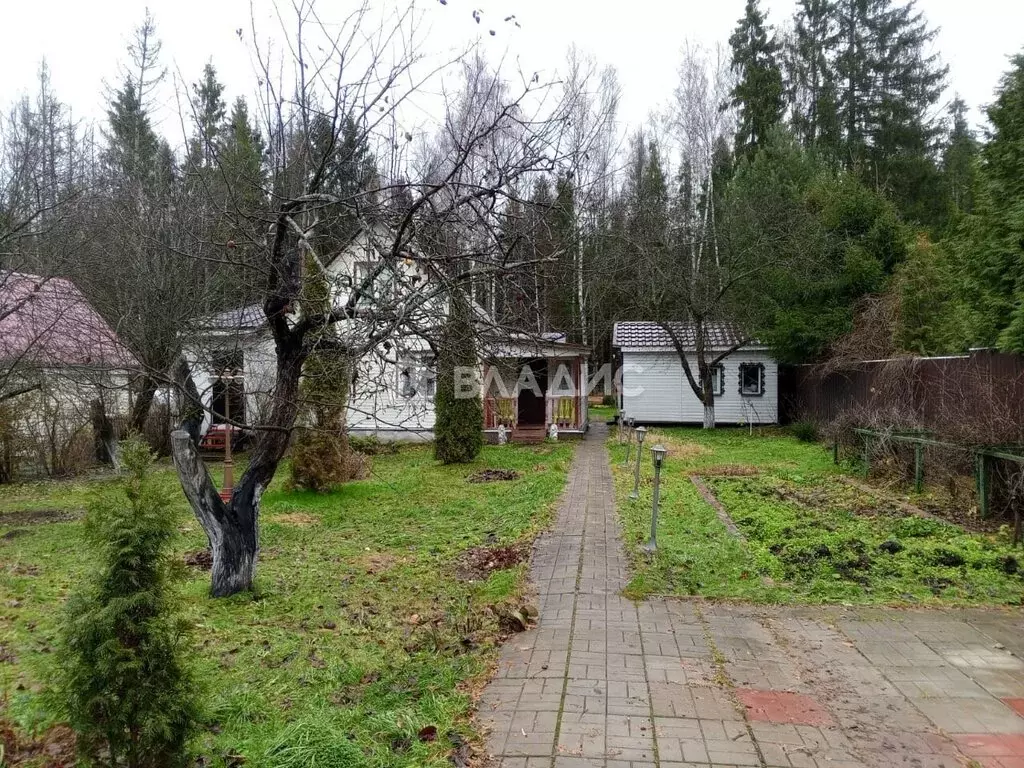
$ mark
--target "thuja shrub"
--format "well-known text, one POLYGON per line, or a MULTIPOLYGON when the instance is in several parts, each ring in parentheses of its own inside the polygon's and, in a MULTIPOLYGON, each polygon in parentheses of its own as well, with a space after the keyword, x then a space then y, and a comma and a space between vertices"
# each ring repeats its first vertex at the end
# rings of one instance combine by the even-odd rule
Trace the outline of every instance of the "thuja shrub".
MULTIPOLYGON (((351 370, 350 362, 333 328, 325 327, 316 332, 313 349, 303 367, 303 376, 300 390, 303 426, 297 431, 292 447, 291 487, 323 492, 350 480, 362 478, 367 474, 368 462, 366 458, 353 452, 349 443, 346 418, 351 370)), ((330 288, 326 276, 314 259, 306 261, 306 276, 301 299, 304 311, 312 317, 330 312, 330 288)))
POLYGON ((122 446, 124 477, 112 488, 95 497, 89 505, 84 526, 87 540, 98 555, 93 569, 68 602, 60 631, 52 694, 59 709, 77 735, 81 756, 94 764, 148 768, 185 765, 188 761, 187 748, 197 717, 196 682, 186 662, 190 639, 186 623, 181 616, 174 587, 170 545, 177 529, 170 494, 151 474, 153 457, 145 443, 134 437, 122 446))
POLYGON ((305 364, 301 389, 306 423, 297 433, 292 447, 291 482, 293 487, 322 492, 348 481, 365 477, 368 470, 368 459, 352 450, 347 432, 346 415, 348 396, 349 365, 343 354, 332 350, 317 350, 305 364))
POLYGON ((457 397, 456 373, 459 368, 475 368, 478 364, 471 313, 467 300, 459 294, 454 294, 450 301, 450 312, 439 344, 437 359, 438 374, 435 404, 435 457, 444 464, 469 463, 480 453, 483 441, 483 413, 480 398, 476 396, 457 397))

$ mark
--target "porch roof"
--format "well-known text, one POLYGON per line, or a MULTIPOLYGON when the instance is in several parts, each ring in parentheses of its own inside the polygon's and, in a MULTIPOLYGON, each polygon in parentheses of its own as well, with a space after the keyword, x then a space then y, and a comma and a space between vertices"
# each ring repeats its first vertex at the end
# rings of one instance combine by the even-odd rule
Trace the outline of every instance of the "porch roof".
POLYGON ((592 349, 585 345, 578 344, 539 337, 534 337, 523 334, 482 340, 480 347, 481 357, 485 359, 518 359, 541 358, 571 359, 588 356, 592 349))

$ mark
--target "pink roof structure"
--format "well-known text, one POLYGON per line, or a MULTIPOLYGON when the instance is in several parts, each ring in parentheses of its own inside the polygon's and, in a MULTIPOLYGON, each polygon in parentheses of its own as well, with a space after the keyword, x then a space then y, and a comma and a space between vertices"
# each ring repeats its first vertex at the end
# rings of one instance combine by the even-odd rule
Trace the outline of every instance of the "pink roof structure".
POLYGON ((106 368, 131 368, 137 365, 134 357, 71 281, 63 278, 49 278, 15 272, 0 272, 0 363, 6 365, 19 364, 48 367, 88 366, 106 368))

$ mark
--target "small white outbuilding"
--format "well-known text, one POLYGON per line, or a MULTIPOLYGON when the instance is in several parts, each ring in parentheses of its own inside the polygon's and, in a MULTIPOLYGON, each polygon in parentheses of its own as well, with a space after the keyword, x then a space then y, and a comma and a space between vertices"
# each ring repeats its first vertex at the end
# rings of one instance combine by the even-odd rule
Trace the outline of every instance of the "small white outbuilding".
MULTIPOLYGON (((613 332, 613 345, 621 355, 620 411, 638 423, 651 424, 702 424, 704 416, 703 405, 689 384, 676 347, 663 324, 649 321, 616 322, 613 332)), ((715 417, 718 424, 772 424, 778 421, 778 366, 767 347, 754 340, 749 341, 729 323, 708 323, 704 327, 705 345, 709 358, 728 352, 717 366, 714 375, 715 417)), ((697 376, 695 326, 689 322, 670 323, 674 335, 681 343, 695 377, 697 376)))

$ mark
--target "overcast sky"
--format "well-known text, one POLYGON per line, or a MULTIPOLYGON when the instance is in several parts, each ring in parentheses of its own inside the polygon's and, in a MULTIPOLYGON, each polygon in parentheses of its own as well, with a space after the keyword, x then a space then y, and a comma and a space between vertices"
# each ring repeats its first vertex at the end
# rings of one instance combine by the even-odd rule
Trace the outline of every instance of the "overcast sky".
MULTIPOLYGON (((416 0, 437 52, 464 45, 480 35, 492 56, 508 55, 525 70, 555 71, 561 64, 566 49, 572 43, 618 70, 623 95, 620 116, 625 123, 638 124, 672 92, 681 43, 687 39, 708 44, 726 41, 744 7, 744 0, 452 0, 416 0), (479 26, 470 16, 474 8, 484 11, 479 26), (514 13, 521 27, 502 22, 510 14, 514 13)), ((114 83, 130 31, 141 20, 146 3, 139 0, 31 0, 27 2, 4 2, 4 29, 0 55, 0 105, 6 105, 33 85, 39 62, 46 57, 59 98, 71 105, 77 117, 103 118, 105 83, 114 83)), ((958 91, 975 110, 989 100, 1010 55, 1024 49, 1024 3, 1019 0, 929 0, 920 3, 932 24, 941 27, 937 48, 951 68, 949 92, 958 91)), ((192 83, 211 56, 231 97, 251 92, 255 80, 249 41, 238 39, 237 28, 249 29, 250 0, 149 0, 163 44, 163 59, 170 72, 192 83)), ((179 135, 173 89, 166 88, 157 117, 162 130, 172 138, 179 135)), ((771 22, 779 24, 791 16, 794 0, 766 0, 771 22)), ((270 0, 254 0, 257 17, 268 31, 270 0)), ((348 0, 320 0, 329 9, 344 8, 348 0)), ((286 8, 293 0, 279 0, 286 8)))

